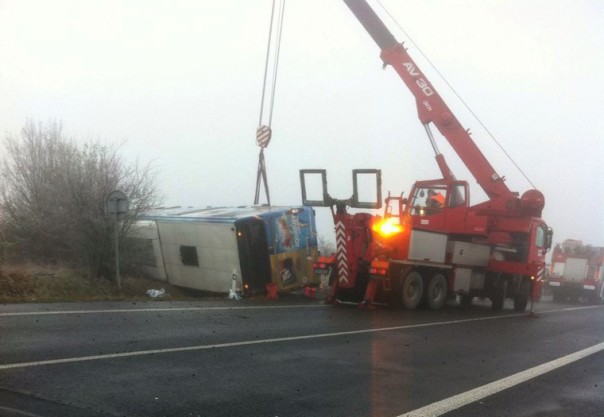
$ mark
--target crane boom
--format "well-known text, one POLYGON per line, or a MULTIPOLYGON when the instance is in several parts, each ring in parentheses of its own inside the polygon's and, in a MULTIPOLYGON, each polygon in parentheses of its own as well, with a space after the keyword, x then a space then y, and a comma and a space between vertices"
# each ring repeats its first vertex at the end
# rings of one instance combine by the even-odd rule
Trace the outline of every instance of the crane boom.
MULTIPOLYGON (((392 66, 415 97, 420 121, 426 128, 430 136, 429 124, 433 123, 439 131, 447 140, 465 165, 491 200, 517 198, 517 194, 509 190, 505 183, 503 178, 499 176, 472 139, 469 133, 460 123, 427 78, 407 52, 403 45, 399 43, 370 6, 363 0, 343 0, 346 4, 381 49, 381 58, 385 64, 392 66)), ((438 161, 442 171, 441 161, 438 161)), ((447 173, 442 173, 446 177, 447 173)))

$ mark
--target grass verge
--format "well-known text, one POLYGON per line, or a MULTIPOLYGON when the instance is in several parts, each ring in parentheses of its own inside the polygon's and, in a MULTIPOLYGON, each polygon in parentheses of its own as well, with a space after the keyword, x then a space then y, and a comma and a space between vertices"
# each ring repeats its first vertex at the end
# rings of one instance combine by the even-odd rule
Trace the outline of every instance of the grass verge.
POLYGON ((152 299, 146 292, 151 289, 165 289, 165 295, 155 300, 185 300, 198 299, 209 295, 173 286, 168 283, 143 277, 122 276, 122 290, 118 292, 117 283, 103 278, 91 278, 87 273, 74 269, 57 266, 22 264, 17 265, 3 264, 0 271, 0 303, 47 302, 86 301, 135 300, 148 300, 152 299))

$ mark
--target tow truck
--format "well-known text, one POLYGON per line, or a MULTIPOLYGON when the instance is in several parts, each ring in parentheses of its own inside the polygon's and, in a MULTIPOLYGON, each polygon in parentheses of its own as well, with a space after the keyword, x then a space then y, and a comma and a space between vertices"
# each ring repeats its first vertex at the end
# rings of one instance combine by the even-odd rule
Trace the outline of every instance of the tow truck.
POLYGON ((408 310, 424 305, 431 309, 439 309, 452 297, 459 297, 462 304, 469 305, 475 296, 490 299, 494 310, 502 309, 507 298, 512 298, 515 311, 525 311, 529 300, 538 300, 545 269, 545 255, 551 247, 553 231, 541 217, 545 202, 544 194, 535 189, 526 190, 522 195, 508 188, 503 177, 497 173, 425 75, 408 53, 404 45, 398 42, 366 0, 343 0, 379 47, 384 66, 392 67, 415 98, 418 115, 433 149, 442 178, 415 182, 408 197, 387 195, 383 215, 348 212, 348 208, 381 209, 381 172, 377 170, 353 170, 353 197, 341 200, 332 198, 327 191, 326 169, 306 169, 300 171, 303 205, 331 207, 335 226, 336 254, 319 258, 315 265, 316 272, 331 271, 331 301, 352 302, 362 307, 373 307, 376 299, 398 299, 408 310), (455 151, 487 196, 487 201, 470 205, 470 188, 468 182, 456 179, 438 148, 431 126, 435 127, 455 151), (359 175, 371 175, 375 177, 377 193, 374 200, 368 202, 359 200, 359 175), (310 200, 307 195, 308 176, 319 175, 321 179, 321 200, 310 200))

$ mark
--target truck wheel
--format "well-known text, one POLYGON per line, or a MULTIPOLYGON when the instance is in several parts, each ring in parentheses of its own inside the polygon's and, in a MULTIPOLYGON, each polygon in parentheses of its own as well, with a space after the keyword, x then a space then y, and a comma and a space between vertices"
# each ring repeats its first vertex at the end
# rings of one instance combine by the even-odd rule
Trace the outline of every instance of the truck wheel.
POLYGON ((530 292, 530 282, 527 278, 523 278, 515 298, 514 296, 514 310, 520 312, 525 311, 527 306, 530 292))
POLYGON ((496 278, 493 284, 491 297, 492 305, 492 310, 499 311, 503 309, 504 302, 507 294, 507 286, 508 284, 506 279, 500 278, 496 278))
POLYGON ((425 300, 427 305, 429 309, 436 310, 441 308, 445 303, 447 299, 447 291, 448 293, 447 281, 444 275, 439 273, 437 273, 430 277, 425 293, 425 300))
POLYGON ((403 304, 406 308, 411 310, 417 308, 417 307, 422 299, 423 291, 423 283, 422 276, 416 271, 412 271, 404 277, 401 290, 401 299, 403 304))
POLYGON ((588 302, 591 304, 598 305, 603 304, 603 298, 601 297, 596 294, 591 294, 588 298, 588 302))

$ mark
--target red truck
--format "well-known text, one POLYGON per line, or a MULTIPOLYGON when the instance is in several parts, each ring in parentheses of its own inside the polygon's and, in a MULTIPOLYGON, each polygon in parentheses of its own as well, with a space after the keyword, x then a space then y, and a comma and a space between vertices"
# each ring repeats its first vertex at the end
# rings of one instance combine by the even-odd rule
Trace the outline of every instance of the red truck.
MULTIPOLYGON (((380 192, 381 175, 379 170, 356 170, 353 174, 353 196, 345 200, 334 199, 328 194, 325 170, 300 170, 303 205, 331 207, 336 235, 336 252, 334 256, 320 259, 315 266, 316 272, 332 271, 333 294, 334 300, 358 302, 360 306, 372 306, 376 297, 394 296, 409 310, 424 304, 432 309, 440 309, 450 296, 461 296, 462 303, 470 304, 474 297, 490 298, 494 310, 502 309, 507 298, 513 299, 515 311, 524 311, 530 299, 538 299, 545 270, 545 256, 550 247, 553 233, 541 217, 545 201, 543 194, 534 188, 521 194, 508 188, 503 177, 497 173, 422 71, 365 0, 343 0, 380 48, 383 65, 392 67, 415 98, 418 115, 432 146, 443 178, 416 182, 408 196, 387 197, 383 216, 366 213, 349 213, 347 208, 379 208, 382 204, 380 192), (471 205, 469 182, 456 179, 439 150, 431 126, 436 128, 458 155, 488 197, 486 201, 471 205), (373 173, 376 177, 377 199, 371 203, 360 201, 357 177, 373 173), (323 188, 322 199, 308 200, 306 190, 308 175, 320 175, 323 188)), ((409 158, 417 158, 413 151, 399 156, 402 165, 409 158)))
POLYGON ((597 247, 583 244, 580 240, 567 239, 561 244, 557 244, 552 253, 552 260, 549 272, 549 284, 555 301, 563 301, 567 300, 576 301, 580 298, 585 299, 594 304, 602 304, 604 300, 604 247, 597 247))

